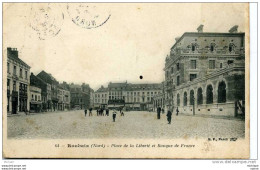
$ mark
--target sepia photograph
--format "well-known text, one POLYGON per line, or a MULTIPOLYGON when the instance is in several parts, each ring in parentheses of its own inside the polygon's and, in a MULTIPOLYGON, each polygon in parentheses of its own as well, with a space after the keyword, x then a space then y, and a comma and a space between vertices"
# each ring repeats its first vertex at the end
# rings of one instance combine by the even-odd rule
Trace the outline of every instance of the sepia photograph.
POLYGON ((244 3, 3 3, 3 34, 3 75, 2 79, 3 85, 3 157, 8 158, 165 158, 197 158, 202 159, 219 158, 248 159, 250 154, 249 146, 250 116, 249 103, 249 66, 250 62, 249 47, 249 3, 244 3))

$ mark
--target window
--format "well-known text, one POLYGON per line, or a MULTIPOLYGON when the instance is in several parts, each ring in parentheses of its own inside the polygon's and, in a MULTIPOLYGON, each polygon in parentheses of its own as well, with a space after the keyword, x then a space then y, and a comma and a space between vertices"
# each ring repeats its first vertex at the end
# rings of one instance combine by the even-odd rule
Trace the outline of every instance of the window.
POLYGON ((220 64, 220 68, 222 68, 223 67, 221 62, 220 64))
POLYGON ((16 81, 13 81, 13 91, 16 91, 16 81))
POLYGON ((210 49, 211 52, 215 51, 214 50, 214 46, 215 45, 211 44, 210 49))
POLYGON ((176 64, 177 70, 178 72, 180 69, 180 64, 178 63, 176 64))
POLYGON ((157 92, 153 93, 156 94, 157 94, 157 92))
POLYGON ((171 74, 173 74, 173 67, 171 67, 171 74))
POLYGON ((218 103, 225 103, 226 101, 226 85, 224 81, 223 81, 219 83, 218 90, 218 103))
POLYGON ((34 95, 32 93, 32 101, 34 99, 34 95))
POLYGON ((229 52, 232 52, 234 50, 234 46, 235 45, 231 44, 229 46, 229 52))
POLYGON ((35 95, 35 101, 37 101, 37 95, 35 95))
POLYGON ((203 104, 203 99, 202 88, 199 88, 197 94, 197 104, 199 105, 203 104))
POLYGON ((7 79, 7 90, 10 90, 10 79, 7 79))
POLYGON ((149 93, 151 92, 147 92, 147 95, 151 94, 149 93))
POLYGON ((22 69, 20 67, 20 76, 22 79, 22 69))
POLYGON ((187 106, 187 92, 184 92, 183 101, 183 106, 187 106))
POLYGON ((153 95, 153 92, 151 92, 151 95, 153 95))
POLYGON ((195 45, 193 43, 192 47, 192 51, 195 51, 195 45))
POLYGON ((193 81, 196 77, 197 79, 197 74, 190 74, 190 81, 193 81))
POLYGON ((181 85, 180 84, 180 76, 177 76, 177 86, 181 85))
POLYGON ((190 92, 190 105, 194 105, 194 98, 195 100, 194 95, 194 91, 192 89, 190 92))
POLYGON ((196 69, 196 60, 192 60, 190 61, 191 67, 191 69, 196 69))
POLYGON ((180 96, 181 95, 177 94, 177 106, 180 106, 180 96))
POLYGON ((232 64, 234 61, 232 60, 228 60, 228 65, 232 64))
POLYGON ((209 69, 215 69, 215 60, 209 60, 209 69))
POLYGON ((7 63, 7 73, 10 73, 10 65, 11 64, 7 63))
POLYGON ((13 75, 16 75, 16 66, 14 66, 13 69, 13 75))
POLYGON ((206 93, 207 99, 206 103, 208 104, 212 104, 213 102, 213 89, 212 85, 208 85, 207 88, 206 93))

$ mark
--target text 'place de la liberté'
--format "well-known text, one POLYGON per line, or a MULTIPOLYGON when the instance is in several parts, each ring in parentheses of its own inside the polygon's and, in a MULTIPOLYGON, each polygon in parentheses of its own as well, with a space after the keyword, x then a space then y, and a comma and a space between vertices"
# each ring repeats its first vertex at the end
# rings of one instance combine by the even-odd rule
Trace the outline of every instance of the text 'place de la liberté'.
MULTIPOLYGON (((97 116, 104 115, 103 112, 117 110, 121 112, 128 113, 134 112, 155 115, 158 120, 164 112, 169 125, 173 115, 185 116, 184 115, 191 117, 196 116, 215 118, 223 118, 244 119, 245 115, 245 32, 238 32, 238 26, 234 26, 225 32, 203 32, 203 25, 199 25, 196 32, 185 32, 181 36, 176 38, 174 43, 165 59, 165 65, 162 69, 165 74, 163 82, 137 84, 126 81, 122 82, 110 82, 106 85, 102 85, 95 92, 87 82, 82 84, 68 83, 61 80, 58 81, 52 74, 43 70, 37 74, 30 72, 31 67, 24 62, 19 56, 19 49, 8 47, 6 52, 7 54, 7 72, 6 105, 8 118, 14 117, 14 115, 23 115, 25 116, 58 112, 71 112, 80 110, 84 113, 97 111, 97 116)), ((245 136, 242 134, 233 136, 232 135, 226 137, 233 137, 245 136)), ((229 133, 234 133, 231 128, 229 133)), ((75 128, 78 124, 74 123, 75 128)), ((216 136, 219 137, 225 137, 227 136, 216 136)))

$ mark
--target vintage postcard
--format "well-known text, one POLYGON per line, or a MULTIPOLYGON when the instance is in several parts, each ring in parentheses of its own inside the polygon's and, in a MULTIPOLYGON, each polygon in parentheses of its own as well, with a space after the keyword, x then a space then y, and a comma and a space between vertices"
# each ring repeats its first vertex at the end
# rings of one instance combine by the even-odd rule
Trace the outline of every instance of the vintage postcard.
POLYGON ((249 3, 3 3, 3 80, 3 108, 2 116, 3 126, 3 157, 8 158, 163 158, 172 159, 179 158, 188 159, 233 158, 237 159, 248 158, 250 154, 249 95, 249 3))

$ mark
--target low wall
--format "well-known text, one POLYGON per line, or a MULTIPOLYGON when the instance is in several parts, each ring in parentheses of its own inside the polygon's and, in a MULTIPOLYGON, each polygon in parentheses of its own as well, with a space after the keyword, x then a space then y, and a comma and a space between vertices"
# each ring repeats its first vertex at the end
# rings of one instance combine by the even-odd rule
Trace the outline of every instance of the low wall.
MULTIPOLYGON (((235 103, 231 102, 229 103, 223 103, 211 104, 195 105, 195 115, 211 115, 224 116, 235 117, 235 103)), ((186 114, 193 115, 193 106, 191 105, 189 106, 178 107, 179 111, 179 114, 186 114)), ((176 114, 176 107, 174 111, 176 114)))

